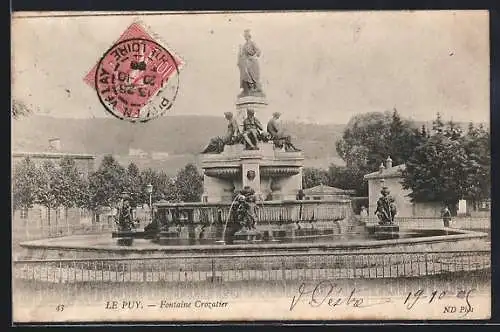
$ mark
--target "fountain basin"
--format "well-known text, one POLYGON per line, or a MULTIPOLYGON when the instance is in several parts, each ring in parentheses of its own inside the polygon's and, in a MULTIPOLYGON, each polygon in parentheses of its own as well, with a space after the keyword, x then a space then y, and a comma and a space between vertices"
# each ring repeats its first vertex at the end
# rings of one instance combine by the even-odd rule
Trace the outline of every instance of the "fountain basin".
POLYGON ((132 246, 119 246, 110 234, 88 235, 78 235, 24 242, 19 245, 26 250, 22 259, 75 259, 138 258, 171 257, 177 255, 202 255, 208 258, 212 255, 253 254, 257 255, 299 252, 365 253, 376 252, 381 250, 393 252, 426 251, 437 251, 458 248, 464 250, 485 249, 485 240, 489 234, 470 231, 442 228, 435 230, 410 230, 400 232, 400 238, 394 239, 368 239, 356 234, 337 234, 311 238, 280 238, 279 242, 271 241, 226 244, 213 239, 205 241, 190 239, 173 239, 169 242, 159 245, 147 239, 135 238, 132 246))

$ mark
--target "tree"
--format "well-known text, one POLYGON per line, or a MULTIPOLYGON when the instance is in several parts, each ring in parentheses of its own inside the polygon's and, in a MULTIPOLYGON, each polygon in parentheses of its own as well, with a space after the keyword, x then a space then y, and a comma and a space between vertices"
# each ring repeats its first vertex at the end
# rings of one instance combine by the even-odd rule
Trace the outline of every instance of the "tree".
POLYGON ((66 210, 65 218, 67 219, 67 209, 77 206, 81 200, 83 187, 84 187, 82 178, 76 166, 74 159, 67 157, 63 157, 59 163, 59 168, 55 169, 58 174, 55 178, 57 182, 52 184, 58 192, 57 198, 59 205, 64 206, 66 210))
POLYGON ((383 143, 384 137, 389 135, 388 131, 390 120, 390 114, 377 112, 372 112, 354 116, 349 121, 341 139, 336 144, 336 149, 339 155, 346 163, 348 167, 356 167, 361 169, 373 168, 373 164, 379 162, 380 158, 373 155, 374 152, 381 153, 387 156, 386 147, 383 143))
POLYGON ((18 119, 22 116, 27 116, 27 115, 32 113, 32 110, 26 106, 26 104, 18 100, 13 100, 11 107, 11 114, 13 119, 18 119))
POLYGON ((329 181, 328 176, 328 172, 325 170, 318 168, 310 167, 312 168, 304 168, 303 170, 302 185, 304 189, 313 187, 322 184, 327 184, 329 181))
POLYGON ((188 163, 183 169, 178 172, 176 177, 175 184, 179 197, 182 201, 189 202, 196 202, 200 201, 203 190, 203 178, 194 164, 188 163))
POLYGON ((467 189, 466 198, 470 199, 475 207, 477 207, 477 203, 484 199, 491 197, 491 151, 490 153, 491 143, 490 132, 481 125, 476 128, 472 123, 470 123, 466 134, 462 136, 462 143, 467 154, 469 162, 470 175, 467 179, 467 189))
POLYGON ((403 188, 413 190, 409 197, 414 201, 418 202, 433 201, 442 202, 454 208, 459 199, 470 197, 477 199, 489 195, 489 136, 485 133, 479 134, 469 126, 468 134, 464 136, 462 130, 454 123, 450 121, 445 126, 439 114, 433 124, 432 135, 418 146, 406 163, 406 169, 403 173, 403 188))
POLYGON ((356 186, 352 188, 365 197, 367 193, 367 187, 363 180, 363 175, 377 170, 381 162, 390 156, 395 165, 404 164, 414 150, 422 141, 422 133, 410 121, 402 119, 396 109, 391 112, 372 112, 354 116, 349 122, 344 132, 342 137, 336 144, 336 148, 339 155, 346 163, 348 171, 342 170, 354 178, 350 179, 356 186))
POLYGON ((82 178, 80 182, 80 194, 77 201, 77 206, 91 211, 93 212, 93 221, 96 221, 96 216, 97 208, 99 207, 93 197, 93 192, 91 191, 90 184, 90 178, 82 178))
POLYGON ((159 200, 166 195, 169 179, 167 175, 163 172, 158 172, 150 168, 143 170, 140 174, 140 186, 141 190, 140 199, 142 203, 149 203, 149 196, 146 192, 146 188, 149 183, 153 186, 152 201, 155 202, 159 200))
POLYGON ((131 162, 128 166, 126 171, 125 186, 125 191, 131 194, 132 200, 132 206, 135 207, 139 204, 143 204, 144 202, 143 196, 141 192, 141 178, 139 169, 135 163, 131 162))
POLYGON ((364 175, 359 169, 333 165, 330 165, 327 175, 328 181, 328 185, 346 190, 355 190, 357 196, 364 196, 368 190, 368 185, 366 181, 364 181, 364 175))
POLYGON ((43 180, 40 168, 28 157, 26 157, 15 166, 12 181, 12 192, 13 208, 17 209, 24 208, 22 209, 32 208, 36 201, 40 191, 43 186, 43 180))
POLYGON ((414 149, 421 143, 422 139, 421 133, 411 122, 402 120, 395 108, 392 114, 389 130, 389 135, 388 139, 385 143, 389 148, 386 156, 381 156, 383 161, 390 155, 394 165, 404 164, 411 155, 414 149))
POLYGON ((126 187, 125 183, 126 173, 125 169, 110 155, 106 155, 103 159, 97 171, 89 176, 89 193, 88 193, 90 201, 86 204, 95 210, 99 207, 115 207, 121 198, 121 195, 124 191, 126 187))
MULTIPOLYGON (((42 165, 41 170, 41 187, 37 194, 36 198, 35 203, 39 204, 47 208, 48 214, 48 225, 52 224, 51 223, 51 211, 59 207, 64 199, 60 191, 62 181, 61 174, 57 169, 54 163, 49 161, 45 161, 42 165)), ((56 221, 57 224, 57 218, 56 221)))

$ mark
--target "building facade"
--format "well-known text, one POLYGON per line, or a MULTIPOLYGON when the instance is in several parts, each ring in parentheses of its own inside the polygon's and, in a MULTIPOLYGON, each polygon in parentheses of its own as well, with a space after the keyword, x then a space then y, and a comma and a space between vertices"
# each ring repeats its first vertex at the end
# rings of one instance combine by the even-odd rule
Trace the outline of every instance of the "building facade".
MULTIPOLYGON (((37 205, 29 209, 22 209, 13 211, 13 226, 32 227, 39 227, 52 226, 64 223, 76 224, 92 222, 92 214, 84 209, 74 208, 67 209, 61 208, 49 211, 45 207, 37 205)), ((81 176, 87 178, 94 171, 95 156, 90 154, 79 154, 63 152, 61 148, 61 141, 57 138, 49 139, 49 144, 47 151, 39 152, 12 152, 12 168, 27 157, 38 166, 42 165, 46 160, 57 164, 63 157, 68 157, 74 160, 77 168, 81 176)))

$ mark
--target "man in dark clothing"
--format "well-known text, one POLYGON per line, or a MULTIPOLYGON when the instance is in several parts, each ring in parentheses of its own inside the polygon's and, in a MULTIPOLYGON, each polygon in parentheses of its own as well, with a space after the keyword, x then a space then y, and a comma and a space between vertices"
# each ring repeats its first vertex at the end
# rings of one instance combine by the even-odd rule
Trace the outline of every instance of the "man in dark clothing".
POLYGON ((445 227, 449 227, 450 225, 451 217, 451 213, 448 207, 446 205, 443 210, 442 215, 444 226, 445 227))

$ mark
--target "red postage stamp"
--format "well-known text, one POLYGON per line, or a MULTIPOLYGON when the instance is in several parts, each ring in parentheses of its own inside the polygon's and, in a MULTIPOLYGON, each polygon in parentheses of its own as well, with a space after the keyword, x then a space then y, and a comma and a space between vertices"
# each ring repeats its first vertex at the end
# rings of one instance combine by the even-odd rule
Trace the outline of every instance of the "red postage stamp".
POLYGON ((117 118, 134 122, 146 122, 163 114, 173 106, 179 87, 179 72, 184 63, 182 59, 164 46, 157 38, 153 38, 140 23, 132 23, 121 36, 104 54, 98 62, 85 77, 84 81, 96 90, 99 100, 106 110, 117 118))

